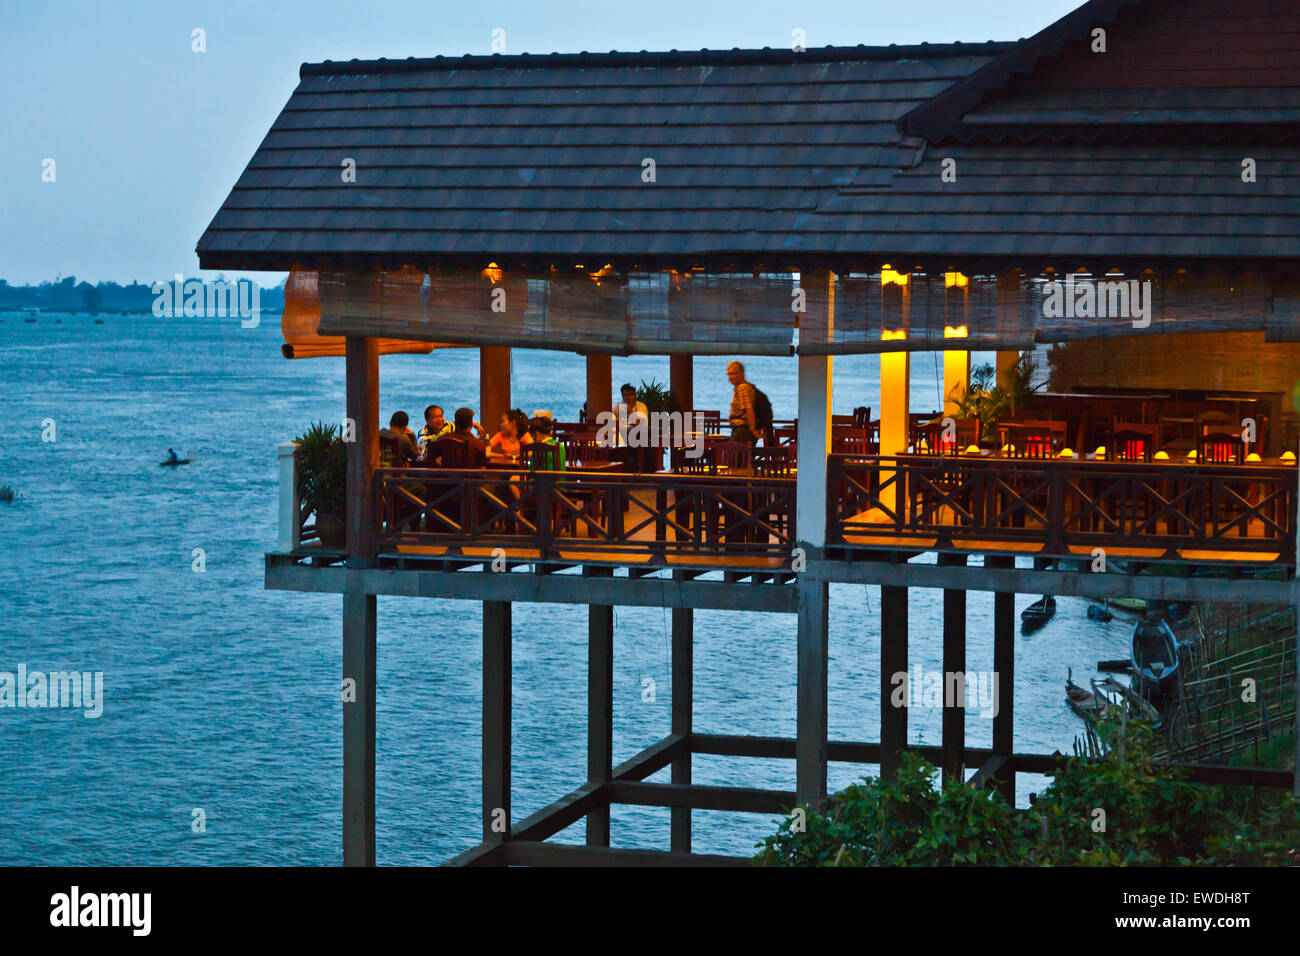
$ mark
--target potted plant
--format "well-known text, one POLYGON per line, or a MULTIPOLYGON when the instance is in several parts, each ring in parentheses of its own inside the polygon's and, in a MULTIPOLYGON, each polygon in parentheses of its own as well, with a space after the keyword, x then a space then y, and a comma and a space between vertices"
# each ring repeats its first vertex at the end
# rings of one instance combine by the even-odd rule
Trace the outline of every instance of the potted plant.
POLYGON ((347 451, 339 426, 317 422, 295 440, 298 445, 298 491, 302 504, 302 515, 315 513, 317 530, 322 544, 331 547, 344 547, 346 542, 345 530, 347 451))
POLYGON ((660 383, 654 378, 648 383, 643 379, 637 391, 637 399, 645 404, 648 412, 670 412, 678 411, 678 403, 676 397, 667 387, 660 383))
POLYGON ((996 384, 997 372, 992 364, 983 364, 972 369, 969 380, 958 394, 951 396, 955 402, 962 418, 976 418, 979 423, 981 446, 998 448, 998 427, 1001 421, 1024 405, 1037 389, 1030 383, 1037 368, 1030 353, 1024 353, 1006 386, 996 384))

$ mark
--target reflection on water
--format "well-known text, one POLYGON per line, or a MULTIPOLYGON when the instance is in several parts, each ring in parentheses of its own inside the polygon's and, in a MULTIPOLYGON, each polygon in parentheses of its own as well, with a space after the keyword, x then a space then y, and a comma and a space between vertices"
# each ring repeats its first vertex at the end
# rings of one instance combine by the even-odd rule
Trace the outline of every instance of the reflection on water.
MULTIPOLYGON (((0 314, 0 375, 8 413, 0 421, 0 482, 18 490, 18 500, 0 509, 0 669, 104 671, 104 715, 92 721, 73 710, 0 710, 0 864, 334 864, 340 860, 340 598, 262 591, 263 553, 274 545, 278 477, 274 446, 316 419, 339 420, 344 410, 342 358, 287 362, 279 356, 277 322, 242 330, 237 322, 70 316, 30 323, 0 314), (169 446, 194 464, 160 469, 169 446), (206 833, 192 832, 193 809, 206 814, 206 833), (40 441, 46 419, 55 421, 54 443, 40 441)), ((434 863, 474 845, 479 833, 480 618, 477 605, 383 597, 379 600, 378 860, 388 863, 434 863)), ((524 605, 514 611, 514 814, 519 819, 578 785, 585 774, 585 608, 524 605)), ((792 616, 698 612, 695 724, 701 732, 794 735, 795 622, 792 616)), ((1062 598, 1055 620, 1018 643, 1017 749, 1067 752, 1079 725, 1062 702, 1066 667, 1086 675, 1097 660, 1125 655, 1127 625, 1086 621, 1084 602, 1062 598)), ((669 731, 669 618, 667 610, 619 608, 616 615, 615 760, 621 761, 669 731), (642 700, 646 677, 657 684, 654 702, 642 700)), ((832 589, 830 728, 835 739, 875 740, 879 724, 878 591, 837 585, 832 589)), ((403 407, 417 420, 425 404, 477 406, 477 352, 461 349, 381 359, 381 414, 403 407)), ((515 352, 514 404, 574 418, 585 394, 582 358, 562 353, 515 352)), ((693 777, 698 783, 794 788, 794 762, 702 756, 693 777)), ((698 812, 694 845, 700 851, 745 853, 773 827, 769 817, 698 812)), ((939 667, 941 595, 911 592, 911 663, 939 667)), ((836 359, 836 412, 879 403, 877 359, 836 359)), ((614 844, 668 848, 668 810, 614 808, 614 844)), ((750 377, 771 397, 778 417, 794 417, 795 361, 769 358, 749 361, 750 377)), ((991 668, 992 596, 969 595, 970 669, 991 668)), ((725 357, 696 360, 696 407, 727 409, 725 357)), ((913 409, 934 409, 942 373, 938 355, 913 358, 913 409)), ((667 378, 666 358, 615 358, 613 383, 667 378)), ((912 739, 938 743, 938 709, 912 712, 912 739)), ((833 764, 830 784, 841 787, 870 768, 833 764)), ((985 746, 990 722, 970 714, 968 741, 985 746)), ((1025 779, 1020 801, 1044 780, 1025 779)), ((581 823, 562 838, 582 840, 581 823)))

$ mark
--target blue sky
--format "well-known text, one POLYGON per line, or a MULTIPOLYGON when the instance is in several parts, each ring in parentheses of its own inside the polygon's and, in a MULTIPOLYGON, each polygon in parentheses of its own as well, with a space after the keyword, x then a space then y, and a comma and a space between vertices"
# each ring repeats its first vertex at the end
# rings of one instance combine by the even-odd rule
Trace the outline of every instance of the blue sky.
POLYGON ((614 3, 520 0, 449 3, 394 0, 91 2, 4 0, 0 4, 0 183, 0 277, 19 284, 73 274, 85 280, 152 281, 179 273, 198 275, 194 245, 292 91, 303 61, 489 53, 493 29, 503 28, 509 53, 786 46, 795 27, 805 29, 808 46, 999 40, 1031 35, 1074 8, 1081 0, 839 0, 805 5, 767 0, 665 0, 614 3), (191 30, 206 30, 206 53, 191 52, 191 30), (56 182, 41 182, 42 161, 55 159, 56 182))

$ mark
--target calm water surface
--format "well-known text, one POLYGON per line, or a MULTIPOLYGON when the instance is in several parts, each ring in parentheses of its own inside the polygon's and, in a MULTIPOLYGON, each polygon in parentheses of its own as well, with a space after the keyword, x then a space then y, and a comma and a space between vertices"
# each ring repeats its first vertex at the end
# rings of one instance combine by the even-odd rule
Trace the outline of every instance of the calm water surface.
MULTIPOLYGON (((318 418, 337 422, 344 413, 343 359, 283 361, 276 317, 249 331, 234 321, 42 315, 36 323, 0 314, 0 483, 15 487, 18 500, 0 506, 0 669, 103 671, 105 702, 99 720, 71 710, 0 709, 0 864, 337 864, 341 855, 341 598, 263 591, 263 554, 274 546, 278 478, 275 447, 318 418), (159 468, 169 445, 195 462, 186 468, 159 468), (206 832, 191 828, 196 808, 205 812, 206 832), (55 442, 41 441, 46 420, 53 420, 55 442), (195 549, 203 549, 206 570, 194 571, 195 549)), ((379 598, 377 858, 383 863, 428 864, 475 845, 479 831, 480 607, 471 603, 379 598)), ((585 774, 586 608, 519 604, 514 616, 514 814, 519 819, 580 784, 585 774)), ((695 727, 704 732, 794 736, 795 620, 790 616, 703 611, 697 614, 695 727)), ((1127 626, 1086 621, 1084 601, 1061 599, 1055 620, 1017 643, 1017 749, 1067 752, 1079 724, 1062 702, 1066 667, 1088 675, 1097 660, 1126 654, 1127 626)), ((615 760, 624 760, 669 730, 669 623, 667 610, 621 608, 616 611, 615 760), (655 702, 642 700, 645 679, 656 681, 655 702)), ((878 738, 878 590, 870 587, 832 587, 830 728, 833 739, 878 738)), ((403 407, 416 421, 426 403, 477 406, 477 351, 465 349, 381 359, 381 414, 403 407)), ((573 419, 584 397, 584 360, 572 354, 516 351, 513 374, 515 404, 573 419)), ((697 812, 694 847, 703 852, 747 853, 773 826, 772 817, 697 812)), ((794 762, 700 757, 695 782, 794 788, 794 762)), ((911 662, 938 669, 941 645, 939 591, 911 591, 911 662)), ((836 412, 879 403, 877 359, 836 359, 836 412)), ((668 848, 668 810, 614 808, 614 844, 668 848)), ((795 361, 758 358, 746 364, 781 418, 794 416, 795 361)), ((969 669, 991 669, 992 596, 969 596, 969 669)), ((696 360, 696 406, 726 410, 730 392, 721 358, 696 360)), ((913 357, 913 409, 936 408, 943 371, 938 355, 913 357)), ((614 383, 668 376, 666 358, 614 359, 614 383)), ((921 708, 911 713, 912 740, 938 742, 941 713, 921 708)), ((841 787, 875 768, 833 764, 830 785, 841 787)), ((969 744, 987 746, 991 722, 969 714, 969 744)), ((1019 800, 1046 781, 1025 776, 1019 800)), ((580 843, 581 822, 558 838, 580 843)))

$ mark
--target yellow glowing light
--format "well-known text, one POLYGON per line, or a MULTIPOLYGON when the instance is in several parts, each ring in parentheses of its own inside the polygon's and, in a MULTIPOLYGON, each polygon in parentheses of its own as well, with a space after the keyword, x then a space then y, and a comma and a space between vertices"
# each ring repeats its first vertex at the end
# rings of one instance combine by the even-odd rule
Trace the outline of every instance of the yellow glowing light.
POLYGON ((966 447, 965 453, 969 455, 978 455, 982 452, 978 445, 973 444, 966 447))
POLYGON ((1075 454, 1073 450, 1067 447, 1062 449, 1058 454, 1058 458, 1074 458, 1075 454))
POLYGON ((1258 462, 1263 461, 1258 453, 1249 453, 1246 457, 1246 462, 1258 462))
POLYGON ((968 327, 963 325, 958 327, 944 326, 944 338, 964 338, 968 337, 968 327))
POLYGON ((1002 447, 1001 451, 1005 454, 1014 454, 1015 450, 1015 446, 1011 444, 1007 444, 1002 447))
POLYGON ((1168 453, 1162 450, 1155 453, 1153 457, 1156 460, 1168 460, 1169 458, 1168 453))
POLYGON ((1282 454, 1281 459, 1285 461, 1296 461, 1296 454, 1293 452, 1288 450, 1282 454))
POLYGON ((904 340, 908 337, 906 330, 896 330, 882 329, 881 341, 893 341, 904 340))
POLYGON ((903 286, 907 286, 911 274, 898 272, 892 269, 890 265, 887 264, 882 267, 881 279, 882 277, 882 287, 892 283, 903 286))
POLYGON ((944 274, 945 284, 945 288, 957 287, 958 288, 966 288, 969 284, 969 278, 960 272, 948 272, 944 274))
POLYGON ((1197 459, 1198 455, 1197 451, 1193 449, 1188 452, 1187 457, 1189 459, 1197 459))
POLYGON ((495 262, 491 262, 481 273, 482 277, 487 278, 494 284, 500 282, 503 277, 503 271, 495 262))
POLYGON ((1106 448, 1103 446, 1098 446, 1094 452, 1094 456, 1098 458, 1106 458, 1106 448))

